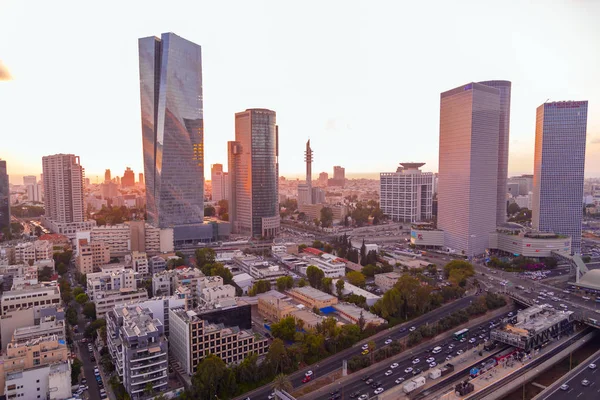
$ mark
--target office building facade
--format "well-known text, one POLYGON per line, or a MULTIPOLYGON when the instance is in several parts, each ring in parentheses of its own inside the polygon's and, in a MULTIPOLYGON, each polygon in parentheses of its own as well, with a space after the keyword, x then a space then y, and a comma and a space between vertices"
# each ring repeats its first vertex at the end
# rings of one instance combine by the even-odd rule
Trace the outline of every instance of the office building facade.
POLYGON ((534 162, 532 227, 541 232, 551 232, 572 237, 571 251, 577 254, 581 252, 582 220, 584 174, 588 105, 588 101, 564 101, 545 103, 538 107, 536 113, 536 132, 534 162))
POLYGON ((43 157, 42 162, 43 166, 44 186, 45 194, 44 198, 45 208, 45 217, 55 222, 62 223, 75 223, 85 221, 84 196, 84 168, 81 166, 79 157, 71 154, 58 154, 43 157))
POLYGON ((211 167, 212 198, 213 201, 229 200, 229 192, 230 188, 229 175, 228 173, 223 171, 223 164, 213 164, 211 167))
POLYGON ((6 229, 10 229, 10 198, 9 177, 7 171, 7 164, 5 160, 0 160, 0 234, 2 234, 2 231, 6 229))
POLYGON ((500 90, 492 87, 476 83, 469 83, 441 94, 440 109, 439 179, 438 196, 438 227, 444 231, 446 247, 461 252, 467 256, 482 254, 488 246, 489 234, 495 231, 497 218, 498 174, 498 149, 500 118, 500 90))
POLYGON ((150 37, 139 39, 139 54, 141 110, 144 166, 148 222, 161 228, 173 227, 177 239, 179 226, 188 226, 203 223, 204 168, 202 74, 201 47, 172 33, 163 33, 160 38, 150 37))
POLYGON ((423 172, 419 169, 425 163, 402 163, 395 173, 380 173, 380 200, 381 210, 394 221, 399 222, 414 222, 431 220, 432 216, 433 188, 433 173, 427 172, 423 172))
POLYGON ((121 186, 125 188, 126 187, 133 187, 135 184, 135 175, 133 171, 130 167, 127 167, 121 180, 121 186))
POLYGON ((228 143, 228 158, 231 187, 230 194, 230 218, 234 232, 250 235, 256 237, 274 237, 279 230, 280 224, 278 193, 278 128, 276 124, 276 112, 265 109, 250 109, 235 114, 235 141, 228 143))

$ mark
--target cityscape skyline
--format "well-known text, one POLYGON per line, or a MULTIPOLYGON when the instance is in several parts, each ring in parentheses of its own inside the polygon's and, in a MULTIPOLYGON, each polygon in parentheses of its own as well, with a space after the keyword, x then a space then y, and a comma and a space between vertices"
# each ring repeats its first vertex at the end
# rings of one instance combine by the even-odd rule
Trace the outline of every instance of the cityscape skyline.
MULTIPOLYGON (((481 48, 481 60, 456 59, 456 67, 443 68, 435 78, 413 84, 412 75, 429 72, 439 57, 448 57, 445 40, 472 46, 481 45, 483 39, 472 36, 472 28, 460 27, 441 42, 426 35, 407 45, 408 54, 421 55, 426 46, 434 56, 427 55, 419 64, 428 65, 422 72, 403 64, 395 71, 400 61, 382 50, 417 27, 410 22, 402 29, 386 23, 373 23, 378 8, 351 4, 345 11, 337 34, 329 32, 327 21, 339 9, 334 5, 326 5, 315 22, 315 30, 306 37, 293 32, 295 24, 286 14, 276 19, 274 27, 249 30, 250 39, 265 40, 265 47, 250 52, 230 37, 210 35, 216 29, 209 17, 222 11, 220 4, 203 6, 207 20, 206 27, 178 19, 173 9, 161 11, 161 22, 135 23, 106 32, 103 28, 96 32, 96 23, 78 25, 81 34, 66 40, 83 51, 75 58, 59 49, 48 72, 57 79, 40 81, 33 63, 19 48, 28 45, 37 35, 24 35, 19 42, 0 43, 3 64, 9 69, 14 80, 1 83, 0 106, 9 111, 0 122, 0 130, 13 133, 4 141, 2 158, 8 161, 11 182, 18 183, 20 176, 41 173, 39 161, 43 155, 61 152, 78 154, 86 166, 86 176, 101 183, 104 170, 122 171, 128 165, 137 173, 143 171, 139 133, 139 89, 131 83, 138 81, 137 60, 132 54, 137 38, 155 32, 172 31, 202 46, 206 53, 205 73, 209 82, 204 93, 208 99, 204 173, 208 177, 210 164, 227 163, 222 139, 233 134, 232 116, 236 111, 256 106, 277 110, 279 124, 286 132, 280 143, 281 160, 280 175, 293 178, 302 176, 302 154, 296 150, 309 138, 315 151, 328 157, 319 157, 313 164, 313 180, 322 170, 331 174, 333 165, 344 165, 349 177, 364 175, 376 179, 379 172, 393 170, 403 160, 426 162, 425 170, 437 172, 438 94, 463 82, 490 79, 507 79, 513 82, 509 175, 532 173, 535 126, 533 111, 544 99, 559 100, 586 98, 590 103, 587 151, 586 176, 600 176, 600 157, 593 157, 600 149, 600 122, 593 109, 599 100, 600 84, 591 74, 600 61, 600 56, 592 44, 598 39, 598 30, 591 22, 591 8, 558 6, 551 10, 534 8, 545 17, 543 27, 551 27, 542 38, 535 37, 540 26, 528 27, 527 10, 533 5, 505 6, 491 21, 492 26, 508 15, 514 16, 515 32, 510 39, 491 33, 486 48, 481 48), (39 115, 50 125, 57 124, 61 114, 54 104, 75 111, 59 133, 38 137, 21 123, 31 108, 25 99, 31 98, 34 93, 54 93, 60 101, 49 101, 39 115), (100 103, 93 99, 81 109, 79 98, 85 93, 70 83, 85 77, 78 70, 87 71, 96 78, 88 83, 101 100, 118 85, 122 95, 110 97, 114 106, 109 118, 88 129, 88 135, 78 135, 80 124, 100 103), (400 152, 393 146, 383 146, 376 153, 352 144, 366 137, 375 143, 386 140, 390 133, 405 141, 415 134, 421 139, 400 152), (92 60, 97 51, 94 42, 110 43, 117 63, 104 73, 98 75, 92 60), (314 56, 323 61, 311 66, 312 58, 304 60, 280 40, 310 48, 314 56), (229 59, 236 56, 262 61, 241 68, 229 59), (32 134, 39 146, 25 150, 21 144, 21 138, 32 134), (297 101, 312 103, 315 110, 307 119, 297 101), (271 38, 272 30, 280 27, 281 39, 271 38), (400 98, 389 96, 401 86, 404 95, 400 98), (402 123, 397 123, 397 109, 411 110, 401 115, 402 123), (365 26, 353 32, 357 20, 365 22, 365 26), (90 42, 84 49, 79 43, 80 37, 90 42), (337 43, 336 52, 328 53, 331 43, 337 43), (56 95, 56 83, 66 95, 56 95), (352 56, 357 51, 364 55, 360 60, 352 56), (90 138, 100 141, 89 147, 90 138), (296 68, 301 68, 305 74, 295 74, 296 68), (356 85, 348 85, 349 79, 356 79, 356 85), (381 90, 383 79, 389 86, 381 90), (572 17, 564 24, 564 15, 572 17), (503 62, 488 63, 492 58, 503 62)), ((6 5, 0 18, 0 33, 21 32, 23 24, 15 25, 16 17, 25 11, 20 4, 6 5)), ((32 34, 41 29, 63 36, 62 29, 72 29, 35 18, 32 34)), ((247 9, 259 21, 272 20, 281 10, 275 7, 265 15, 247 9)), ((466 12, 476 16, 480 10, 460 5, 448 10, 451 16, 466 12)), ((234 16, 231 23, 243 25, 249 23, 234 16)), ((122 18, 127 17, 132 10, 124 9, 122 18)), ((442 23, 438 16, 428 23, 442 23)), ((424 12, 416 4, 411 11, 424 12)), ((50 9, 40 15, 53 15, 50 9)))

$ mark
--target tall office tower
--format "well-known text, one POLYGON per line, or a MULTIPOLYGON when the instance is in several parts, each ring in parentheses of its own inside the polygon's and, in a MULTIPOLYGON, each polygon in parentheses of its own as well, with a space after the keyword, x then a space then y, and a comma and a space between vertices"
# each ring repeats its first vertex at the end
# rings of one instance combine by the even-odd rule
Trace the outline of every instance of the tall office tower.
POLYGON ((45 218, 59 224, 83 222, 86 218, 84 204, 84 168, 81 166, 79 157, 72 154, 58 154, 42 157, 44 184, 44 188, 45 218))
POLYGON ((105 175, 104 182, 108 182, 111 181, 111 171, 110 169, 106 169, 105 171, 105 175))
POLYGON ((29 201, 38 202, 42 202, 41 185, 40 185, 36 183, 33 184, 28 184, 26 187, 27 193, 27 197, 29 201))
POLYGON ((434 176, 432 172, 422 172, 419 168, 426 163, 402 163, 395 173, 380 173, 380 198, 381 210, 394 221, 401 222, 411 222, 427 221, 432 219, 433 186, 434 176))
POLYGON ((163 33, 160 38, 150 37, 139 39, 140 84, 141 98, 142 133, 148 222, 161 228, 174 227, 175 240, 189 232, 189 226, 203 224, 204 170, 202 74, 201 47, 172 33, 163 33))
POLYGON ((438 228, 444 230, 445 242, 446 247, 463 252, 467 257, 483 253, 489 244, 489 234, 495 231, 496 226, 498 181, 498 150, 500 119, 500 90, 475 82, 441 93, 440 110, 439 180, 438 193, 438 228))
POLYGON ((134 172, 129 168, 128 166, 124 172, 124 175, 121 180, 121 183, 122 187, 133 187, 135 184, 135 176, 134 172))
POLYGON ((276 112, 265 109, 248 109, 235 115, 235 141, 228 142, 228 158, 231 187, 230 192, 230 219, 234 231, 243 234, 249 234, 255 237, 274 237, 279 230, 280 222, 278 198, 278 128, 276 124, 276 112))
POLYGON ((321 172, 319 175, 318 181, 319 185, 323 186, 327 186, 328 180, 328 176, 327 172, 321 172))
POLYGON ((37 182, 36 176, 23 176, 23 185, 28 186, 26 185, 36 184, 37 182))
POLYGON ((345 182, 345 168, 344 168, 340 166, 334 166, 333 171, 333 178, 328 180, 328 186, 344 186, 345 182))
POLYGON ((139 173, 138 183, 141 185, 145 184, 144 183, 144 175, 143 173, 139 173))
POLYGON ((500 91, 500 114, 499 127, 498 150, 498 167, 497 190, 496 224, 499 226, 506 222, 507 210, 507 187, 508 167, 509 145, 510 112, 511 94, 511 81, 493 80, 491 81, 478 82, 484 85, 496 88, 500 91))
POLYGON ((9 177, 7 171, 7 165, 5 160, 0 160, 0 234, 2 234, 2 230, 6 228, 10 229, 10 198, 9 177))
POLYGON ((223 171, 223 164, 213 164, 211 167, 212 198, 213 201, 229 200, 229 188, 230 190, 229 174, 223 171))
POLYGON ((538 107, 536 113, 536 131, 534 161, 533 196, 532 224, 534 228, 542 232, 550 232, 572 236, 572 252, 577 254, 581 252, 583 193, 588 101, 564 101, 545 103, 538 107))

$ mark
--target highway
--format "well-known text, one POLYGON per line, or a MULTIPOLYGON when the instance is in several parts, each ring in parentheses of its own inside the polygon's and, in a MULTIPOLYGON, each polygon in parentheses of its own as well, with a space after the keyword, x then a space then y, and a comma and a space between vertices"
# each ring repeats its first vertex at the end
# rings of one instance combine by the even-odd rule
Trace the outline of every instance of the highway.
MULTIPOLYGON (((389 334, 375 340, 376 348, 380 348, 385 346, 385 341, 390 338, 396 340, 404 337, 409 334, 408 329, 412 326, 418 327, 422 325, 436 322, 442 317, 464 308, 468 306, 476 296, 467 296, 463 298, 432 311, 427 314, 407 323, 390 328, 389 334)), ((344 359, 348 360, 356 355, 360 355, 362 351, 361 347, 371 340, 368 338, 350 348, 336 354, 306 368, 289 375, 289 377, 294 387, 298 387, 302 385, 302 380, 306 371, 313 370, 313 379, 326 375, 342 367, 342 362, 344 359)), ((273 392, 270 384, 238 397, 237 399, 244 399, 249 397, 253 400, 260 399, 267 399, 268 395, 273 392)), ((401 353, 410 355, 410 351, 401 353)), ((423 366, 425 362, 422 362, 419 367, 423 366)), ((445 352, 441 353, 446 357, 445 352)))
MULTIPOLYGON (((558 388, 553 392, 542 399, 544 400, 571 400, 578 399, 583 400, 600 398, 600 374, 597 366, 595 369, 591 369, 589 365, 569 379, 566 383, 567 387, 565 390, 558 388), (581 382, 586 379, 589 383, 589 386, 584 386, 581 382)), ((600 367, 600 357, 592 361, 592 363, 600 367)))

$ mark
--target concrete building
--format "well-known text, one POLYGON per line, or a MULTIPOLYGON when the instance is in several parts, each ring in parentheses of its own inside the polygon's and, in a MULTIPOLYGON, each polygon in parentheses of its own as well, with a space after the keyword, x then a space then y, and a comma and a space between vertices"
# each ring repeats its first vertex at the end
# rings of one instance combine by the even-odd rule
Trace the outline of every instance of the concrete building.
POLYGON ((42 194, 41 185, 37 183, 32 183, 34 184, 30 184, 26 185, 27 195, 28 200, 33 202, 37 202, 41 203, 43 199, 42 198, 42 194))
POLYGON ((105 315, 111 311, 117 305, 140 301, 147 300, 148 296, 147 291, 143 288, 136 289, 132 288, 120 288, 122 289, 109 290, 98 293, 93 301, 96 307, 96 318, 105 318, 105 315))
MULTIPOLYGON (((377 301, 381 299, 381 296, 372 293, 357 286, 353 285, 346 281, 344 283, 344 287, 342 291, 342 295, 349 295, 353 294, 359 296, 363 296, 365 299, 368 306, 374 305, 377 301)), ((332 279, 331 289, 332 293, 336 293, 336 284, 339 279, 332 279)), ((375 275, 376 278, 379 275, 375 275)))
POLYGON ((336 313, 345 319, 355 324, 359 323, 361 316, 365 322, 365 326, 370 324, 374 326, 378 326, 387 323, 386 319, 381 318, 370 312, 363 309, 354 304, 345 302, 343 303, 338 303, 332 307, 338 312, 336 313))
MULTIPOLYGON (((438 227, 445 232, 445 246, 469 256, 483 254, 488 245, 489 234, 495 230, 497 218, 498 197, 499 145, 501 110, 501 94, 499 89, 477 83, 469 83, 441 94, 440 117, 440 133, 438 207, 438 227)), ((505 183, 501 193, 506 193, 505 183)))
POLYGON ((342 221, 348 214, 348 210, 347 206, 343 205, 332 205, 320 203, 316 203, 314 204, 303 204, 298 206, 298 211, 304 213, 309 221, 313 221, 315 219, 321 219, 321 209, 325 207, 330 208, 333 214, 333 221, 342 221))
POLYGON ((552 252, 563 252, 571 255, 571 238, 567 236, 550 233, 542 233, 534 231, 526 230, 516 224, 507 223, 503 226, 497 228, 496 232, 490 234, 490 241, 489 248, 501 251, 512 256, 522 256, 532 258, 536 258, 553 257, 552 252))
POLYGON ((223 164, 213 164, 211 168, 212 200, 216 202, 223 200, 229 200, 230 194, 230 186, 229 173, 223 171, 223 164))
POLYGON ((0 316, 0 332, 2 341, 1 343, 2 347, 1 352, 5 350, 7 345, 11 342, 14 331, 19 328, 31 326, 35 325, 34 311, 33 307, 22 308, 9 310, 4 310, 2 316, 0 316))
POLYGON ((403 275, 395 272, 390 272, 388 273, 376 274, 374 278, 375 285, 379 287, 384 293, 392 289, 398 280, 401 276, 403 275))
POLYGON ((141 307, 137 305, 129 305, 125 306, 116 306, 107 316, 107 327, 108 349, 119 376, 127 393, 134 399, 148 398, 147 387, 152 386, 152 395, 156 395, 167 390, 168 384, 168 344, 164 334, 164 326, 153 314, 150 309, 141 307))
POLYGON ((328 180, 328 173, 326 172, 322 172, 319 174, 318 183, 319 185, 323 187, 327 186, 328 180))
POLYGON ((60 340, 66 340, 64 313, 61 311, 61 315, 64 319, 59 319, 55 316, 48 316, 41 319, 39 324, 20 327, 16 328, 13 332, 11 342, 24 342, 46 336, 55 335, 60 340))
POLYGON ((312 204, 324 204, 326 201, 325 196, 325 192, 323 189, 316 187, 312 187, 311 192, 312 190, 312 204))
POLYGON ((10 211, 10 193, 9 178, 7 170, 7 164, 5 160, 0 160, 0 232, 6 228, 10 229, 11 216, 10 211))
POLYGON ((103 292, 124 289, 137 289, 138 285, 141 281, 141 278, 140 274, 133 270, 122 265, 113 265, 109 264, 100 268, 100 272, 88 274, 87 277, 87 292, 89 297, 92 301, 96 299, 98 294, 103 292))
POLYGON ((138 273, 144 276, 149 276, 149 262, 147 256, 145 252, 133 251, 130 256, 131 258, 132 268, 138 273))
POLYGON ((82 274, 88 274, 93 273, 95 268, 98 268, 110 262, 110 253, 108 245, 102 242, 88 242, 87 239, 79 239, 78 241, 76 261, 77 270, 82 274))
POLYGON ((538 107, 536 113, 536 134, 534 158, 534 178, 532 220, 533 229, 543 232, 550 232, 570 236, 572 240, 571 251, 580 255, 581 249, 584 174, 588 107, 588 101, 547 102, 538 107))
MULTIPOLYGON (((204 274, 198 269, 181 266, 171 270, 166 270, 153 274, 152 281, 153 295, 156 296, 172 295, 177 288, 182 287, 186 287, 190 289, 190 291, 194 298, 197 298, 198 294, 199 281, 204 278, 204 274)), ((200 291, 205 287, 201 285, 200 291)))
POLYGON ((334 166, 333 171, 333 178, 328 180, 328 186, 339 186, 343 187, 345 183, 345 168, 344 168, 340 166, 334 166))
POLYGON ((303 252, 301 259, 307 264, 297 269, 297 272, 306 275, 307 267, 313 265, 320 269, 324 274, 326 278, 337 278, 345 276, 346 264, 345 260, 331 254, 323 253, 319 256, 311 255, 306 255, 303 252))
MULTIPOLYGON (((200 310, 185 310, 181 308, 169 310, 170 318, 170 335, 169 339, 171 354, 181 365, 186 373, 190 376, 196 371, 198 363, 208 355, 213 354, 219 357, 227 364, 237 364, 249 355, 255 353, 260 357, 268 352, 268 339, 250 331, 241 329, 233 324, 227 326, 222 323, 210 322, 200 310)), ((246 312, 249 319, 249 305, 246 312)))
POLYGON ((293 299, 311 308, 318 307, 316 308, 320 309, 327 307, 332 306, 338 303, 338 298, 328 294, 316 289, 309 286, 299 287, 293 288, 287 291, 287 294, 293 299))
POLYGON ((174 250, 173 231, 171 228, 160 229, 144 223, 143 221, 131 221, 123 224, 99 226, 89 230, 91 241, 96 241, 103 242, 108 245, 111 257, 121 257, 133 251, 145 252, 147 255, 152 256, 167 252, 171 252, 174 250))
POLYGON ((40 318, 40 309, 46 306, 57 305, 61 303, 60 294, 60 287, 55 283, 40 283, 35 285, 29 285, 25 288, 3 292, 0 298, 0 303, 3 317, 9 311, 13 311, 18 309, 34 307, 34 318, 40 318))
POLYGON ((432 219, 433 185, 433 173, 427 172, 423 172, 419 169, 425 163, 401 163, 401 167, 399 167, 395 173, 380 173, 380 202, 381 210, 394 221, 401 222, 408 222, 427 221, 432 219))
POLYGON ((530 210, 532 209, 533 205, 533 195, 534 194, 530 193, 527 195, 519 195, 514 198, 515 203, 521 208, 526 208, 530 210))
POLYGON ((276 112, 265 109, 249 109, 235 114, 235 141, 228 142, 228 158, 231 187, 230 194, 229 215, 233 232, 250 235, 254 237, 273 237, 278 233, 280 225, 278 194, 279 165, 278 160, 278 128, 276 124, 276 112))
POLYGON ((445 243, 445 238, 444 231, 437 229, 431 224, 419 223, 421 224, 411 224, 411 238, 410 240, 412 244, 418 247, 429 248, 440 248, 444 247, 445 243))
POLYGON ((309 185, 305 184, 298 184, 297 191, 298 193, 297 198, 298 205, 308 205, 312 204, 312 189, 309 185))
POLYGON ((175 295, 169 296, 164 296, 154 297, 147 299, 143 299, 131 301, 118 306, 116 308, 128 306, 129 307, 134 305, 144 309, 148 308, 151 312, 154 318, 158 319, 164 327, 164 332, 165 336, 169 337, 169 309, 178 308, 187 308, 188 306, 191 294, 187 293, 176 293, 175 295))
POLYGON ((201 47, 172 33, 163 33, 160 39, 154 36, 138 39, 142 130, 145 180, 146 185, 147 221, 151 224, 160 228, 173 228, 175 242, 195 236, 196 228, 203 226, 204 207, 204 132, 201 47), (180 79, 185 76, 185 85, 180 85, 180 79))
POLYGON ((166 268, 166 260, 163 258, 158 256, 154 256, 149 259, 149 270, 150 274, 155 275, 153 274, 159 273, 165 270, 166 268))
POLYGON ((507 185, 507 194, 512 198, 513 198, 519 195, 519 184, 515 182, 508 182, 507 185))
POLYGON ((30 262, 36 262, 42 260, 53 259, 53 247, 51 242, 43 240, 35 240, 37 241, 20 243, 14 246, 15 252, 15 262, 18 264, 27 264, 30 262))
POLYGON ((519 185, 519 195, 526 195, 533 191, 533 175, 522 175, 520 176, 514 176, 509 178, 507 182, 509 183, 515 183, 519 185))
POLYGON ((270 281, 271 285, 275 285, 277 279, 280 277, 289 275, 287 271, 279 266, 271 263, 255 256, 246 256, 242 257, 233 257, 234 264, 238 266, 240 270, 247 273, 255 280, 265 280, 270 281))
POLYGON ((79 157, 72 154, 56 154, 42 158, 45 214, 42 220, 46 227, 56 233, 60 233, 72 237, 78 228, 82 227, 87 220, 84 205, 84 169, 81 165, 79 157))
POLYGON ((135 175, 133 171, 130 167, 127 167, 125 171, 124 170, 124 175, 121 180, 121 186, 124 188, 131 187, 135 186, 135 175))

